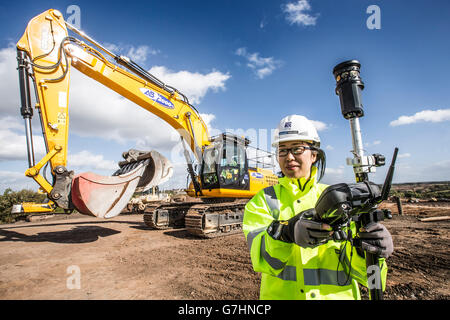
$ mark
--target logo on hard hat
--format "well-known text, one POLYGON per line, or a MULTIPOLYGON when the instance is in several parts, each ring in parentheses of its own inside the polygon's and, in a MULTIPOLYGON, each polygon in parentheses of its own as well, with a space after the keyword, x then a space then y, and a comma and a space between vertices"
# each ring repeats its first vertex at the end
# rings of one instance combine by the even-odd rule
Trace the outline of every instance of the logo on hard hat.
POLYGON ((292 124, 292 122, 286 122, 284 126, 284 128, 291 128, 292 124))

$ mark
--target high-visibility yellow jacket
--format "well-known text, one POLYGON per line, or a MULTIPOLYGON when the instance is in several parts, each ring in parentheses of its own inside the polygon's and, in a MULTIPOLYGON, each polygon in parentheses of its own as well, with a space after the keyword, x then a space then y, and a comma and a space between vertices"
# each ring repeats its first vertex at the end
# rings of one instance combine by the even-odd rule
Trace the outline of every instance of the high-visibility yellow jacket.
MULTIPOLYGON (((257 193, 246 205, 243 223, 243 229, 248 245, 254 271, 262 273, 261 278, 260 299, 361 299, 358 284, 368 286, 365 258, 361 257, 351 246, 350 242, 331 240, 324 244, 313 248, 303 248, 295 244, 273 239, 266 231, 274 219, 287 220, 303 211, 314 207, 320 195, 327 186, 316 182, 317 169, 313 165, 310 178, 307 182, 305 178, 295 179, 284 177, 279 179, 279 184, 264 189, 257 193)), ((385 290, 387 267, 384 259, 380 259, 380 268, 377 272, 381 275, 382 289, 385 290)), ((353 221, 351 227, 354 236, 356 229, 353 221)), ((369 276, 370 284, 377 284, 369 276)))

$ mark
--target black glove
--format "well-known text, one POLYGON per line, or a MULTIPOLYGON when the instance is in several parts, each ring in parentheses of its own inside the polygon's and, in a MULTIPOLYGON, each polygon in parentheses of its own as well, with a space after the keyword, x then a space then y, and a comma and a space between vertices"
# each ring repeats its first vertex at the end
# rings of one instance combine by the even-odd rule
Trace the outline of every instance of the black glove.
POLYGON ((364 251, 377 255, 383 258, 388 258, 392 254, 394 249, 393 246, 392 236, 383 224, 379 223, 372 223, 362 229, 364 230, 357 235, 361 240, 361 246, 364 251))
POLYGON ((269 227, 267 231, 274 239, 290 243, 295 243, 301 247, 312 248, 325 243, 331 239, 332 230, 331 227, 325 224, 311 220, 315 213, 315 209, 313 208, 302 212, 287 221, 274 221, 269 227))

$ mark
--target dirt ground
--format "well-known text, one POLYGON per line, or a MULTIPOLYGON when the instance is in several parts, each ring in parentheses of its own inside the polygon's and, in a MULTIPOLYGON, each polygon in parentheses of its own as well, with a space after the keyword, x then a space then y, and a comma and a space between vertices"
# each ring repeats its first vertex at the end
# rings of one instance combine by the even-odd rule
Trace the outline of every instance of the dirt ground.
MULTIPOLYGON (((69 216, 60 216, 37 222, 19 222, 7 225, 0 225, 0 299, 187 299, 258 299, 260 275, 252 270, 244 234, 237 234, 226 237, 210 239, 200 239, 190 236, 184 229, 166 230, 149 230, 143 223, 141 214, 123 214, 107 221, 73 214, 69 216)), ((434 203, 403 204, 404 216, 398 216, 395 203, 387 203, 382 206, 392 208, 394 218, 384 222, 393 235, 395 252, 388 262, 389 268, 386 299, 450 299, 449 243, 449 231, 450 221, 420 222, 418 218, 450 215, 450 203, 434 203)))

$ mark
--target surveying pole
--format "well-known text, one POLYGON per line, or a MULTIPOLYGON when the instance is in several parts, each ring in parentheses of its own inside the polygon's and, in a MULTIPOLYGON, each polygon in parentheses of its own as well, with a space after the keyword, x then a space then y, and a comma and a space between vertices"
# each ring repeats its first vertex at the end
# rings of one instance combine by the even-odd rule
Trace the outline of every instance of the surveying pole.
MULTIPOLYGON (((350 122, 350 126, 353 146, 353 158, 347 158, 347 164, 353 166, 356 182, 362 182, 369 181, 368 173, 376 171, 375 167, 381 166, 385 164, 385 157, 380 154, 375 154, 368 156, 364 155, 359 118, 364 116, 364 112, 361 97, 361 92, 364 88, 364 84, 360 76, 360 64, 358 60, 349 60, 336 65, 333 72, 336 82, 336 86, 335 93, 339 96, 342 115, 350 122)), ((376 276, 380 278, 375 283, 380 285, 375 288, 369 288, 370 300, 383 300, 383 292, 381 286, 381 275, 379 271, 376 276)), ((366 252, 366 261, 367 271, 372 270, 379 270, 379 256, 366 252), (371 266, 377 266, 373 269, 371 266)), ((361 221, 357 221, 357 230, 368 223, 370 219, 363 225, 361 221)), ((368 273, 368 279, 373 275, 368 273)))

